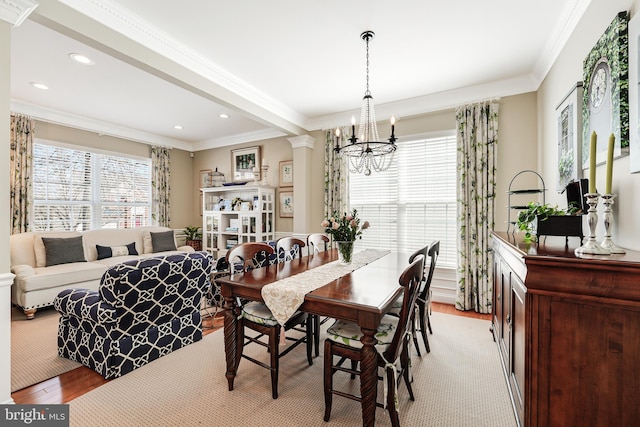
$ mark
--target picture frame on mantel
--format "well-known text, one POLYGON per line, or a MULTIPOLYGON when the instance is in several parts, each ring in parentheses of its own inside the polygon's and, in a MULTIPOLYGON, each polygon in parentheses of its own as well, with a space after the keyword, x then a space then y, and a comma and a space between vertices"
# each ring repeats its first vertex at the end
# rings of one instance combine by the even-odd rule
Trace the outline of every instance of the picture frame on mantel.
POLYGON ((279 216, 283 218, 289 218, 293 217, 294 210, 293 197, 293 191, 288 190, 286 191, 279 191, 279 216))
POLYGON ((639 103, 640 83, 640 53, 640 14, 635 14, 633 18, 629 21, 628 31, 629 47, 629 144, 629 154, 630 152, 629 165, 630 173, 640 173, 640 107, 639 103))
POLYGON ((261 149, 259 146, 253 147, 231 150, 231 161, 232 169, 231 176, 233 182, 237 182, 260 181, 261 177, 260 167, 261 163, 261 149), (254 168, 256 168, 256 172, 254 174, 254 168))
POLYGON ((614 159, 629 154, 629 66, 628 11, 622 11, 617 14, 608 27, 598 40, 583 62, 583 82, 584 86, 582 107, 583 121, 582 150, 583 169, 588 168, 590 163, 590 152, 589 148, 592 131, 597 133, 596 164, 601 164, 605 162, 607 155, 608 140, 611 133, 615 136, 614 159))
POLYGON ((293 161, 289 160, 290 161, 281 161, 279 164, 279 187, 293 187, 293 161))
POLYGON ((570 182, 578 180, 582 175, 581 151, 582 149, 581 139, 582 131, 582 115, 581 108, 583 92, 583 82, 577 82, 556 108, 558 125, 557 174, 558 176, 556 190, 561 193, 570 182))

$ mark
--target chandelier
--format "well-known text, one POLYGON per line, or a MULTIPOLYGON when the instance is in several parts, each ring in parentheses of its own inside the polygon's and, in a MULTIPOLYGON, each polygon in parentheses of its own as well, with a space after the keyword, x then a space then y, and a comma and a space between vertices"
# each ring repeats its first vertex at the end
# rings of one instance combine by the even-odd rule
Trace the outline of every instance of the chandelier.
POLYGON ((373 31, 365 31, 360 36, 366 43, 366 90, 362 102, 361 117, 357 137, 355 133, 355 116, 351 120, 351 136, 347 139, 348 143, 340 147, 340 128, 335 129, 335 146, 334 151, 341 156, 347 156, 349 164, 350 172, 363 173, 369 177, 372 170, 378 172, 387 170, 391 164, 397 147, 395 143, 397 139, 394 134, 395 128, 395 117, 391 116, 391 134, 387 141, 380 141, 378 134, 373 102, 373 98, 369 89, 369 42, 375 35, 373 31))

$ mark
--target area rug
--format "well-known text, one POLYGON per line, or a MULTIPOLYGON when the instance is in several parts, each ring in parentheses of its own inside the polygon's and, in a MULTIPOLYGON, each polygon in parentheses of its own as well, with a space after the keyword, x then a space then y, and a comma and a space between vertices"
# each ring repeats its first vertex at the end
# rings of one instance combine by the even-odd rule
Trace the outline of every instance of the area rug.
MULTIPOLYGON (((220 426, 245 426, 250 425, 290 427, 306 426, 349 427, 362 425, 359 403, 335 395, 330 423, 324 423, 323 376, 322 353, 310 368, 306 362, 305 350, 302 345, 280 360, 279 399, 271 399, 269 371, 245 360, 241 361, 233 392, 228 391, 225 370, 223 335, 221 330, 208 335, 201 341, 183 348, 108 383, 70 402, 70 426, 190 426, 197 425, 220 426)), ((516 426, 515 420, 499 359, 498 350, 490 334, 488 321, 438 313, 434 313, 431 319, 434 333, 430 335, 431 353, 418 357, 414 352, 412 371, 414 378, 413 387, 416 400, 410 403, 404 384, 400 390, 400 419, 402 427, 419 426, 516 426)), ((337 374, 334 381, 349 391, 359 391, 359 382, 337 374)), ((378 409, 376 413, 376 426, 390 426, 390 421, 386 410, 378 409)), ((268 361, 266 350, 254 345, 244 350, 253 356, 268 361)))
POLYGON ((78 363, 57 356, 57 332, 59 313, 52 308, 37 311, 34 320, 27 320, 22 311, 16 308, 12 308, 11 317, 11 391, 13 392, 56 376, 82 365, 78 363))

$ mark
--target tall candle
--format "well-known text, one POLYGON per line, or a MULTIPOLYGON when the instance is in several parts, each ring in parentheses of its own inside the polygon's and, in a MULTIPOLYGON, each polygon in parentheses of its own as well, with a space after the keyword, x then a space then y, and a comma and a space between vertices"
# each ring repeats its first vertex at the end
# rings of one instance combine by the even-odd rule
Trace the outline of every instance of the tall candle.
POLYGON ((356 117, 352 116, 351 121, 352 135, 351 135, 353 139, 355 136, 355 118, 356 117))
POLYGON ((606 177, 605 194, 612 194, 612 171, 613 161, 614 147, 615 137, 613 133, 609 136, 608 147, 607 157, 606 172, 606 177))
POLYGON ((595 184, 596 176, 596 158, 597 136, 595 131, 591 133, 590 150, 590 156, 589 158, 590 162, 589 189, 589 193, 596 194, 596 182, 595 184))

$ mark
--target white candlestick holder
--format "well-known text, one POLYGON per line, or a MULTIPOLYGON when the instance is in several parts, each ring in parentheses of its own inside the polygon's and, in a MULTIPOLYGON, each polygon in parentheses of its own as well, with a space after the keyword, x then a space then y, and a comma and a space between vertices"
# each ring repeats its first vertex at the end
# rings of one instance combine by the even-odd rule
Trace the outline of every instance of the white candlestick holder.
POLYGON ((263 164, 262 167, 262 184, 264 185, 268 185, 267 180, 267 174, 269 167, 268 165, 263 164))
POLYGON ((602 197, 604 206, 603 215, 604 219, 605 233, 604 238, 600 244, 601 248, 607 249, 613 254, 624 254, 627 252, 619 247, 612 241, 611 236, 611 225, 613 221, 612 205, 614 204, 614 198, 617 196, 614 194, 603 194, 602 197))
POLYGON ((602 247, 596 240, 596 233, 595 233, 598 220, 597 210, 598 200, 601 194, 597 193, 587 193, 586 196, 589 207, 587 216, 587 220, 589 228, 589 235, 585 243, 574 251, 576 255, 582 255, 586 254, 593 255, 608 255, 612 253, 609 250, 602 247))

